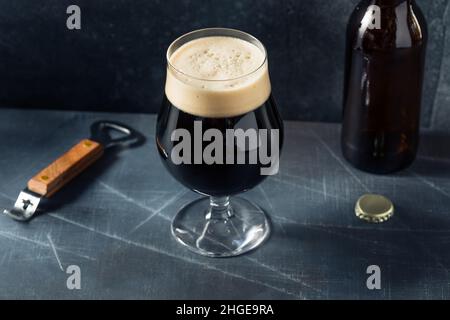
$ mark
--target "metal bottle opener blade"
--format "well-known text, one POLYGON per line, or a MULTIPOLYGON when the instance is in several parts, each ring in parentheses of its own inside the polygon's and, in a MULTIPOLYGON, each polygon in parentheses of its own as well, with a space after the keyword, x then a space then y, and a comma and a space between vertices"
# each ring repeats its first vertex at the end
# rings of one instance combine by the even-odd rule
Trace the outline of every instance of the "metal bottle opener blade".
POLYGON ((9 210, 5 209, 3 213, 16 220, 21 221, 26 221, 32 218, 36 212, 42 197, 49 198, 70 181, 101 157, 105 149, 111 148, 117 146, 128 147, 132 147, 141 143, 144 139, 142 135, 133 129, 119 122, 105 121, 97 121, 91 125, 91 139, 84 139, 59 158, 28 181, 27 187, 21 192, 13 208, 9 210), (116 137, 110 135, 115 131, 116 137))
POLYGON ((30 219, 35 213, 41 199, 41 196, 31 191, 26 187, 23 191, 21 191, 14 205, 13 209, 10 210, 6 209, 2 212, 5 214, 16 220, 25 221, 30 219))

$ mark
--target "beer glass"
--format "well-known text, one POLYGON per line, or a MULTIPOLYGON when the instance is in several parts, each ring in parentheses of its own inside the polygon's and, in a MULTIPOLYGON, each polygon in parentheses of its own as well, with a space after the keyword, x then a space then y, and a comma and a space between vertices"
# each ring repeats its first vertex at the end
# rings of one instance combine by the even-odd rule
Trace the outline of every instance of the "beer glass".
POLYGON ((157 122, 156 143, 161 159, 171 175, 186 187, 206 197, 201 198, 183 207, 177 214, 172 223, 172 233, 177 241, 198 254, 213 257, 226 257, 240 255, 259 246, 270 235, 270 224, 267 216, 257 205, 240 197, 231 197, 255 187, 268 176, 277 172, 280 151, 283 140, 283 125, 271 92, 266 49, 255 37, 241 31, 221 28, 199 30, 183 35, 172 43, 167 52, 167 73, 164 98, 157 122))

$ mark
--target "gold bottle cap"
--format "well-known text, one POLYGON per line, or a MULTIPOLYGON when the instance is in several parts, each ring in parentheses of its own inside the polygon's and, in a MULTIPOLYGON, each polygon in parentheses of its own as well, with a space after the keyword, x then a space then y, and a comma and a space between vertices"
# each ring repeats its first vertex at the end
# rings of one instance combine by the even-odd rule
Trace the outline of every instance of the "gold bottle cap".
POLYGON ((381 223, 386 221, 394 215, 394 206, 392 202, 387 198, 381 195, 371 194, 364 195, 357 201, 355 209, 356 216, 363 220, 373 223, 381 223))

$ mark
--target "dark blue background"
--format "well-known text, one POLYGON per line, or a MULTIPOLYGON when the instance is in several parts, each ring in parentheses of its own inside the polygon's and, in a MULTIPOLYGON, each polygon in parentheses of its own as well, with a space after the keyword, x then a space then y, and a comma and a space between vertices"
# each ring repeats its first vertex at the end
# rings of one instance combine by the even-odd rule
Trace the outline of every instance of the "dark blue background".
MULTIPOLYGON (((358 0, 241 0, 234 1, 204 0, 69 0, 0 0, 0 105, 11 107, 69 109, 132 112, 158 112, 163 89, 165 69, 165 51, 170 42, 179 35, 197 28, 219 26, 242 29, 260 38, 268 47, 274 92, 285 119, 324 121, 340 121, 345 29, 348 18, 358 0), (82 31, 69 31, 66 27, 66 7, 71 4, 78 4, 82 10, 82 31)), ((450 76, 446 72, 450 67, 450 34, 447 30, 450 25, 449 0, 418 0, 429 22, 430 38, 425 91, 423 125, 427 127, 445 128, 450 126, 450 76)))

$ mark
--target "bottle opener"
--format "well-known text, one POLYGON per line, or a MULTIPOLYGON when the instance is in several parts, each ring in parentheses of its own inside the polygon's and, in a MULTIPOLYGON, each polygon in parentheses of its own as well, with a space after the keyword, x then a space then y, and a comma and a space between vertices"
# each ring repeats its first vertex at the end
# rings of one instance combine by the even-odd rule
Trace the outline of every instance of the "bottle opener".
POLYGON ((3 213, 16 220, 23 221, 27 221, 35 214, 42 197, 49 198, 70 181, 82 172, 102 156, 105 149, 111 148, 117 146, 125 147, 132 146, 141 142, 143 138, 140 133, 121 123, 108 121, 97 121, 91 125, 91 138, 82 140, 68 151, 28 181, 27 186, 23 191, 21 191, 13 208, 9 210, 5 209, 3 213), (115 130, 115 137, 110 136, 115 130))

